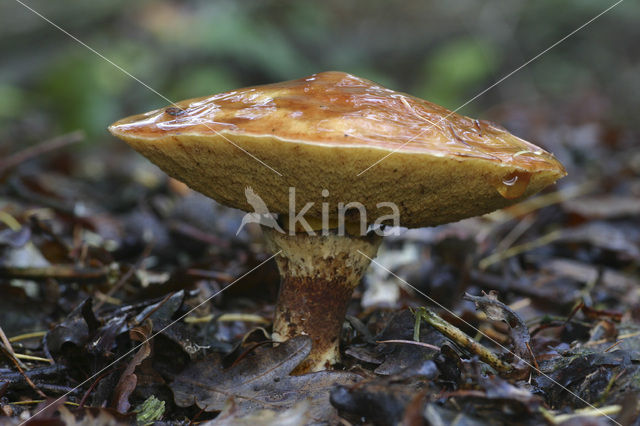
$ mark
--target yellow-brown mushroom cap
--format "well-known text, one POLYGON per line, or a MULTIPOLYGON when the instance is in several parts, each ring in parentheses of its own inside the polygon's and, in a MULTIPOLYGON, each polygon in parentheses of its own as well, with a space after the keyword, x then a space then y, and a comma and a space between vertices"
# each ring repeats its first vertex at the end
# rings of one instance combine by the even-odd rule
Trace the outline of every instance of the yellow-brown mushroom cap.
POLYGON ((322 217, 322 203, 327 203, 331 219, 335 219, 339 203, 359 202, 365 206, 370 224, 379 216, 391 213, 388 208, 377 208, 379 202, 393 202, 399 207, 401 226, 416 227, 441 224, 489 212, 508 205, 539 191, 566 174, 561 164, 548 152, 511 134, 495 124, 462 116, 424 100, 384 88, 370 81, 340 72, 324 72, 296 80, 241 89, 201 98, 182 101, 173 106, 122 119, 108 128, 113 134, 124 140, 170 175, 185 182, 194 189, 229 206, 252 212, 244 192, 248 186, 262 198, 272 213, 289 214, 289 187, 295 187, 297 214, 308 202, 313 203, 305 217, 322 217), (252 154, 270 167, 266 167, 246 152, 252 154), (375 166, 357 176, 376 162, 375 166))

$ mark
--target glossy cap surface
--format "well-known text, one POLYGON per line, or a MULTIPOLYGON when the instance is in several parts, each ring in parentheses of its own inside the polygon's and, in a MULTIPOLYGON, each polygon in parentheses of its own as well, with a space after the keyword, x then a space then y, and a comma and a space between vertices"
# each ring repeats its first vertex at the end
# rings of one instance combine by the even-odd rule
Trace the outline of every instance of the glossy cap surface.
POLYGON ((240 89, 207 97, 182 101, 173 106, 122 119, 108 128, 115 135, 124 140, 170 175, 223 204, 253 212, 245 194, 247 186, 264 201, 271 213, 289 213, 289 187, 295 187, 297 213, 308 203, 313 203, 305 217, 322 217, 322 203, 328 203, 331 219, 335 219, 339 203, 358 202, 365 206, 370 224, 379 216, 391 213, 388 208, 378 208, 377 203, 390 202, 398 205, 401 226, 416 227, 440 224, 489 212, 513 203, 538 191, 566 174, 561 164, 548 152, 511 134, 495 124, 462 116, 425 100, 387 89, 367 80, 340 72, 324 72, 297 80, 240 89), (376 162, 375 166, 357 176, 376 162), (253 155, 269 166, 262 165, 253 155))

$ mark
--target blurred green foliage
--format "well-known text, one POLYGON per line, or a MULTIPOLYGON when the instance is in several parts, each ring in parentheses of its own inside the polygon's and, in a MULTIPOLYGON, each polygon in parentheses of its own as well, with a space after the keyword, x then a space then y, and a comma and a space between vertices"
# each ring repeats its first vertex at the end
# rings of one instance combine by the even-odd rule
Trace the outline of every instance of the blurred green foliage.
POLYGON ((489 81, 491 75, 499 66, 498 53, 494 50, 492 45, 485 43, 480 43, 471 38, 464 38, 457 40, 452 40, 434 49, 432 53, 425 61, 423 68, 423 84, 417 88, 417 95, 443 105, 457 105, 464 101, 463 96, 481 83, 489 81))
MULTIPOLYGON (((31 0, 27 4, 160 93, 155 93, 12 0, 0 4, 0 141, 19 143, 50 137, 63 132, 84 128, 92 141, 107 140, 106 126, 122 116, 164 106, 170 101, 206 95, 242 86, 302 77, 314 72, 333 69, 347 71, 436 102, 453 110, 557 41, 612 4, 594 0, 485 2, 460 1, 430 2, 407 0, 402 2, 364 1, 291 2, 271 0, 166 0, 130 2, 98 0, 94 2, 31 0)), ((532 103, 546 110, 589 94, 609 105, 606 119, 638 127, 635 114, 640 108, 640 51, 636 45, 640 37, 640 3, 626 1, 462 109, 463 113, 482 116, 488 108, 532 103)))

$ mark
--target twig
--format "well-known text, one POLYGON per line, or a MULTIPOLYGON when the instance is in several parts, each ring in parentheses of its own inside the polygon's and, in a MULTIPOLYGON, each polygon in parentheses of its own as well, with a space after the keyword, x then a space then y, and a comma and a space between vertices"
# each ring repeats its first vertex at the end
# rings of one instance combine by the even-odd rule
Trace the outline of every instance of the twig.
POLYGON ((17 231, 21 229, 22 225, 11 215, 5 211, 1 210, 0 211, 0 222, 2 222, 3 223, 13 231, 17 231))
MULTIPOLYGON (((60 374, 66 370, 66 368, 60 364, 38 367, 25 371, 25 375, 34 380, 40 380, 52 376, 60 374)), ((24 377, 21 373, 3 369, 0 369, 0 374, 2 377, 2 381, 14 384, 24 381, 24 377)))
POLYGON ((47 362, 53 365, 54 361, 54 360, 46 358, 35 356, 23 354, 14 353, 13 355, 18 359, 21 359, 34 361, 47 362))
POLYGON ((557 230, 549 233, 532 241, 511 247, 504 251, 495 253, 480 260, 478 265, 481 271, 494 264, 520 254, 549 244, 559 239, 563 236, 563 231, 557 230))
POLYGON ((223 248, 229 248, 229 242, 214 235, 203 231, 196 227, 188 224, 176 221, 170 221, 168 225, 169 230, 186 236, 195 240, 203 242, 207 244, 214 245, 223 248))
POLYGON ((608 352, 623 342, 623 340, 619 340, 613 344, 606 349, 605 348, 604 352, 608 352))
POLYGON ((1 326, 0 327, 0 342, 5 345, 5 346, 9 351, 12 355, 14 353, 13 350, 13 349, 9 340, 6 336, 1 326))
POLYGON ((464 348, 477 355, 485 362, 501 373, 508 374, 514 371, 514 367, 507 363, 501 360, 489 350, 479 343, 475 341, 461 330, 448 323, 433 312, 426 308, 421 307, 415 313, 437 330, 464 348))
POLYGON ((216 320, 218 322, 228 322, 239 321, 260 323, 269 324, 271 321, 259 315, 252 314, 234 313, 227 313, 219 316, 216 320))
POLYGON ((540 370, 540 368, 536 358, 529 343, 530 342, 527 342, 525 343, 531 357, 531 359, 533 363, 534 368, 538 371, 540 370))
POLYGON ((78 130, 70 133, 53 138, 17 152, 0 161, 0 173, 19 165, 25 161, 48 152, 56 150, 68 145, 82 141, 85 136, 83 131, 78 130))
POLYGON ((514 217, 520 217, 538 210, 555 204, 559 204, 565 201, 587 194, 592 191, 597 187, 596 181, 586 182, 586 183, 568 188, 534 197, 494 213, 493 214, 501 218, 505 221, 514 217))
POLYGON ((0 348, 8 357, 14 364, 18 370, 22 375, 31 388, 40 396, 46 399, 49 397, 38 388, 32 380, 26 375, 21 363, 15 356, 15 354, 3 344, 0 344, 0 348))
POLYGON ((403 340, 384 340, 382 341, 377 341, 375 342, 379 344, 382 343, 394 343, 407 344, 419 346, 431 349, 433 350, 440 351, 440 348, 434 345, 433 345, 426 343, 417 341, 403 340))
POLYGON ((530 214, 525 216, 518 222, 513 227, 502 240, 496 244, 496 252, 501 252, 507 250, 535 223, 535 219, 534 215, 530 214))
POLYGON ((552 424, 560 424, 570 420, 582 417, 587 417, 596 418, 606 416, 614 415, 620 412, 621 408, 621 405, 610 405, 605 407, 578 409, 573 413, 556 415, 555 413, 541 406, 539 409, 545 418, 552 424))
MULTIPOLYGON (((14 405, 22 405, 39 404, 44 402, 47 400, 25 400, 27 401, 22 401, 10 402, 7 404, 14 405)), ((78 406, 78 404, 73 402, 67 401, 64 402, 65 405, 75 406, 78 406)))
POLYGON ((0 267, 0 277, 5 278, 37 280, 55 279, 67 281, 71 280, 78 281, 98 281, 105 280, 109 272, 108 268, 104 267, 100 268, 94 268, 78 267, 71 265, 53 265, 45 267, 14 267, 12 266, 0 267))
POLYGON ((187 275, 194 276, 200 278, 207 278, 225 282, 230 282, 234 279, 230 274, 222 272, 205 270, 191 268, 187 270, 187 275))
POLYGON ((23 369, 26 369, 26 366, 17 359, 11 343, 4 332, 0 325, 0 345, 5 352, 17 365, 23 369))
POLYGON ((566 327, 566 326, 573 318, 579 310, 581 310, 584 305, 584 301, 580 301, 572 310, 562 325, 562 327, 566 327))
POLYGON ((188 317, 184 319, 185 323, 197 323, 210 322, 215 318, 216 322, 227 322, 240 321, 258 323, 267 324, 271 322, 259 315, 254 314, 234 313, 221 314, 217 318, 212 314, 201 317, 188 317))
POLYGON ((52 383, 38 383, 38 387, 43 391, 58 394, 77 394, 78 390, 73 388, 69 386, 59 385, 52 383))
POLYGON ((45 336, 47 332, 48 331, 37 331, 35 332, 27 333, 11 337, 7 340, 12 343, 33 338, 40 338, 45 336))

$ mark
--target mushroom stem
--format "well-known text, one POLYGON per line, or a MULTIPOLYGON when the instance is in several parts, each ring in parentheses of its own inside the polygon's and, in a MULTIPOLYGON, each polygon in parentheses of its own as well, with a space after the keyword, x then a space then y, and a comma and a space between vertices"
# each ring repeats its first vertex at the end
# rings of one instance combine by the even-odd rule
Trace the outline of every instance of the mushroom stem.
POLYGON ((270 228, 263 228, 268 248, 273 252, 282 251, 276 260, 281 276, 281 283, 275 315, 272 337, 274 341, 281 342, 298 335, 308 335, 312 338, 313 346, 310 354, 296 369, 293 373, 298 374, 326 369, 340 361, 339 343, 342 326, 351 296, 370 262, 369 258, 375 257, 382 237, 374 234, 361 237, 346 235, 342 236, 334 233, 327 235, 310 235, 306 233, 284 234, 270 228))

